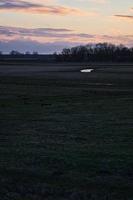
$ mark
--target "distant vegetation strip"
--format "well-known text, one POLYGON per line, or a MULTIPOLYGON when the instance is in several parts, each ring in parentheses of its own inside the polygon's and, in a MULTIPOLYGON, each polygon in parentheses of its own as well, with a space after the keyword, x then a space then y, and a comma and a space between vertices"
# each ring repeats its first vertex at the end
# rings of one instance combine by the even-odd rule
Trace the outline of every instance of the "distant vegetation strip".
POLYGON ((31 53, 27 51, 26 53, 21 53, 17 51, 13 50, 8 54, 3 54, 1 50, 0 52, 0 63, 5 63, 10 61, 23 62, 27 61, 32 62, 30 61, 43 62, 47 61, 50 62, 133 62, 133 47, 127 47, 121 44, 120 45, 116 45, 109 43, 99 43, 97 44, 92 44, 82 45, 70 48, 64 48, 61 53, 45 54, 41 54, 41 55, 37 52, 35 51, 31 53))
POLYGON ((66 48, 60 53, 62 54, 57 55, 57 59, 60 61, 75 61, 86 62, 90 61, 99 62, 109 62, 107 61, 114 62, 132 62, 133 60, 133 47, 129 48, 121 44, 122 45, 116 45, 108 43, 99 43, 94 45, 90 44, 83 46, 78 46, 70 48, 66 48))

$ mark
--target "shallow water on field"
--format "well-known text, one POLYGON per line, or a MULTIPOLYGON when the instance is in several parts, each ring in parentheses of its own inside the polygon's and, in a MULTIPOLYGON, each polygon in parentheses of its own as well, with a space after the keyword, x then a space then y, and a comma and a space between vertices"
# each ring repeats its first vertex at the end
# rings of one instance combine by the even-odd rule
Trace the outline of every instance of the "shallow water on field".
POLYGON ((95 69, 83 69, 79 71, 82 73, 90 73, 95 69))

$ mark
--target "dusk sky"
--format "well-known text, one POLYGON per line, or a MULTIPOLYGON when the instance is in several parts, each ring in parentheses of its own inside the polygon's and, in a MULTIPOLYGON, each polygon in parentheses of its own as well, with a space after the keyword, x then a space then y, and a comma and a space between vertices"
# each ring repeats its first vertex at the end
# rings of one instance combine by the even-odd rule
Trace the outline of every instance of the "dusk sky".
POLYGON ((63 47, 69 47, 82 44, 104 42, 109 42, 117 44, 121 43, 125 45, 132 46, 133 44, 133 0, 23 0, 0 0, 0 50, 7 53, 13 49, 23 52, 28 51, 37 51, 40 53, 52 53, 56 51, 60 51, 63 47))

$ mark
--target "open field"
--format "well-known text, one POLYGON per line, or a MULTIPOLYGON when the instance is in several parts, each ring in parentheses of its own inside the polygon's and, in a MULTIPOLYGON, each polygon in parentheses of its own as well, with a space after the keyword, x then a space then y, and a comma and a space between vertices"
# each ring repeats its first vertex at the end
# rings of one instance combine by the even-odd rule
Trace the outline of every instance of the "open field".
POLYGON ((92 64, 91 67, 95 71, 91 73, 80 73, 80 69, 87 68, 82 64, 49 64, 46 66, 24 66, 6 65, 0 66, 0 200, 99 200, 133 200, 133 104, 133 64, 113 64, 107 65, 99 64, 92 64))

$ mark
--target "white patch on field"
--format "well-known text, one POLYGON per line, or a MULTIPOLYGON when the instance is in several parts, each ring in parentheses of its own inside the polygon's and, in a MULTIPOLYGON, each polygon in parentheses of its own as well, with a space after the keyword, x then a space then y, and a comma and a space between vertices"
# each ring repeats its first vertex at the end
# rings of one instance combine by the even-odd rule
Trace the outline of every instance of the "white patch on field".
POLYGON ((79 71, 82 73, 90 73, 95 69, 84 69, 79 71))

